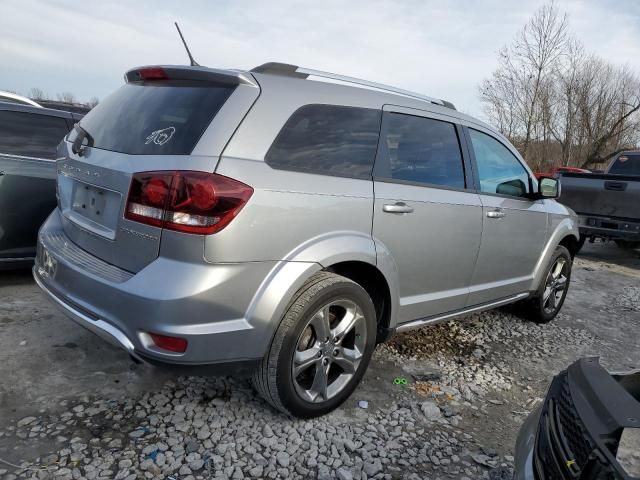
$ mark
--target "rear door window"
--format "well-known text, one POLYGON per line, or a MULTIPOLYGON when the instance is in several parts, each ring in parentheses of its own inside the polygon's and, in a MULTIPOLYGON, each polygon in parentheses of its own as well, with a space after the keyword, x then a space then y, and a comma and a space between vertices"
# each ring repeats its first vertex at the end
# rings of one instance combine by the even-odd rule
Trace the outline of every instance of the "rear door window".
POLYGON ((65 118, 24 112, 6 111, 0 111, 0 154, 4 154, 49 159, 55 159, 57 146, 68 132, 68 126, 65 118))
POLYGON ((463 161, 459 141, 454 124, 443 121, 411 115, 396 113, 388 113, 386 117, 384 133, 384 145, 385 149, 381 149, 381 154, 387 157, 376 170, 376 176, 396 180, 456 188, 465 188, 465 179, 463 161))
POLYGON ((617 159, 612 165, 608 173, 615 174, 640 176, 640 154, 621 154, 617 159))
POLYGON ((186 155, 190 153, 213 118, 232 93, 236 86, 194 81, 155 81, 153 82, 134 82, 125 84, 97 105, 81 120, 80 125, 91 137, 94 148, 139 155, 186 155))
POLYGON ((373 109, 326 105, 307 105, 299 109, 289 118, 266 155, 265 160, 271 167, 281 169, 328 175, 367 179, 371 176, 379 136, 381 112, 373 109))

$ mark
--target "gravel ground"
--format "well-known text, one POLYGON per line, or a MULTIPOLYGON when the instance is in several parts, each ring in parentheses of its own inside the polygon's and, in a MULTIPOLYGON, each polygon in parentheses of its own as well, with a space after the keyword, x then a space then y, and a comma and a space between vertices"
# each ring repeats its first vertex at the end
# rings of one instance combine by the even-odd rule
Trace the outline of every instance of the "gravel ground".
POLYGON ((0 392, 0 458, 18 466, 0 465, 3 478, 116 479, 312 478, 327 479, 511 478, 515 437, 526 415, 541 402, 551 377, 581 355, 600 355, 604 365, 617 371, 640 366, 640 347, 637 342, 640 298, 640 257, 610 245, 588 245, 575 265, 572 286, 562 314, 548 326, 524 322, 505 310, 497 310, 399 335, 378 349, 363 383, 345 405, 328 416, 308 421, 289 419, 275 412, 251 390, 247 381, 240 378, 182 376, 130 364, 122 354, 75 327, 44 300, 26 274, 9 275, 0 281, 0 392))

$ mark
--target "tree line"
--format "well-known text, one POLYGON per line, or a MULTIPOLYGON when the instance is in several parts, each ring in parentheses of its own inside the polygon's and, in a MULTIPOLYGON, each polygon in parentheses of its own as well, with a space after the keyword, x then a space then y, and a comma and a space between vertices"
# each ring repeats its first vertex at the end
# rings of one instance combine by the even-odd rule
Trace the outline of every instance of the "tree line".
POLYGON ((75 95, 71 92, 66 91, 56 94, 55 99, 51 97, 47 94, 40 88, 36 87, 32 87, 28 92, 27 96, 32 99, 36 101, 41 100, 47 101, 48 100, 56 100, 62 102, 71 104, 75 104, 80 103, 89 107, 92 108, 99 103, 98 97, 92 97, 89 101, 85 102, 79 102, 75 95))
POLYGON ((545 170, 555 166, 576 166, 584 168, 602 166, 612 155, 640 144, 640 78, 627 66, 617 66, 598 56, 588 52, 570 30, 567 15, 562 13, 551 3, 539 9, 519 32, 511 43, 500 50, 497 69, 480 84, 480 97, 490 122, 516 146, 527 163, 535 170, 545 170))

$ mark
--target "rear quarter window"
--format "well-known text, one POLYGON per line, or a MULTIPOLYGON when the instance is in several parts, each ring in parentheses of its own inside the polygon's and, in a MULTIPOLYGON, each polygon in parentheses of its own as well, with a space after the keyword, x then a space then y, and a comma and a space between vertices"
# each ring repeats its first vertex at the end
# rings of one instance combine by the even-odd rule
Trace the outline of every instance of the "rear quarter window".
POLYGON ((234 90, 236 86, 193 81, 157 81, 128 83, 121 87, 96 106, 81 120, 80 125, 92 138, 94 148, 138 155, 185 155, 190 154, 210 122, 234 90))
POLYGON ((278 135, 265 157, 265 161, 273 168, 336 176, 366 179, 371 177, 379 137, 381 114, 380 110, 353 107, 326 105, 308 105, 300 108, 290 117, 278 135))

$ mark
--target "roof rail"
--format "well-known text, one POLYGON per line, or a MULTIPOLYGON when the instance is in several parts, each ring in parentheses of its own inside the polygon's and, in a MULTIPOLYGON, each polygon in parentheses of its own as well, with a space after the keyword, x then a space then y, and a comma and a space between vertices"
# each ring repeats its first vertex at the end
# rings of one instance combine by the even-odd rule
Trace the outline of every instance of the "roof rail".
POLYGON ((42 106, 33 100, 23 96, 9 92, 4 91, 0 91, 0 101, 3 101, 3 99, 8 99, 8 102, 12 103, 25 104, 37 107, 43 108, 42 106))
POLYGON ((317 70, 309 69, 289 64, 274 62, 269 62, 252 69, 251 72, 269 74, 288 76, 296 78, 305 79, 311 76, 329 79, 334 81, 352 84, 372 89, 396 94, 411 98, 427 101, 431 103, 451 108, 455 110, 455 106, 450 102, 406 90, 383 84, 368 81, 356 78, 317 70))

